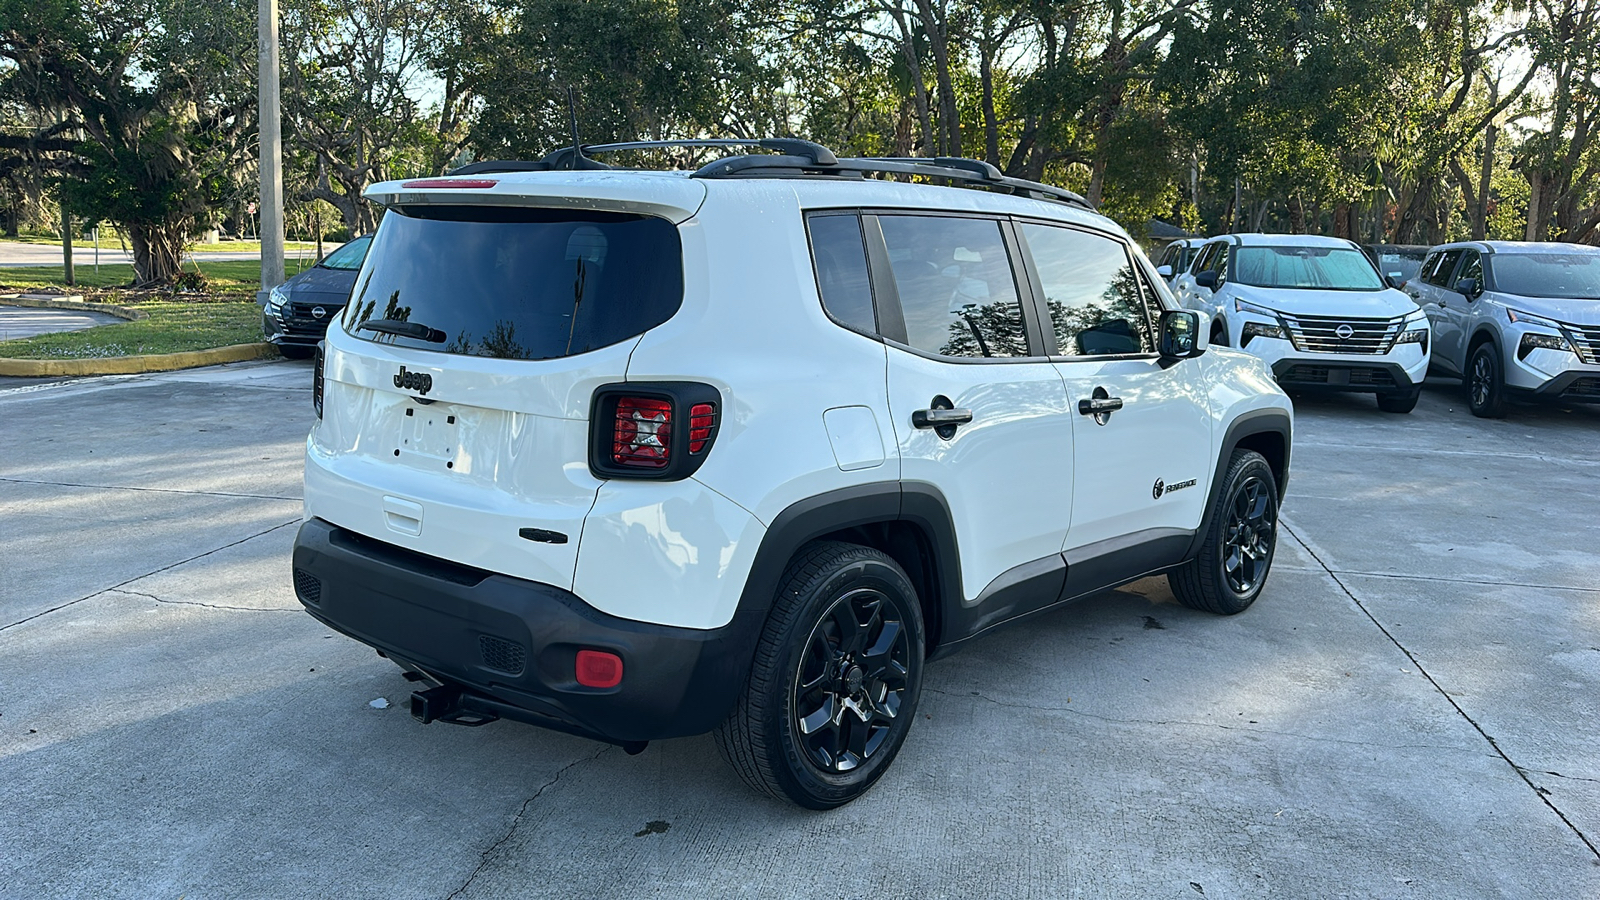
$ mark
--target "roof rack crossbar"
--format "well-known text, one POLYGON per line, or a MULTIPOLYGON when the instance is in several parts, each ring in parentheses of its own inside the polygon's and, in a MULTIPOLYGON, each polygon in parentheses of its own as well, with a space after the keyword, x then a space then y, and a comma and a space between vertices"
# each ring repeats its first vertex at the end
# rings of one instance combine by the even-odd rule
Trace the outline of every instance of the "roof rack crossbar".
POLYGON ((693 173, 693 177, 714 178, 764 174, 773 176, 796 175, 842 175, 860 177, 865 174, 901 174, 944 179, 998 188, 1011 193, 1036 199, 1056 201, 1094 211, 1094 206, 1077 193, 1053 186, 1002 175, 997 168, 983 161, 962 158, 878 157, 856 157, 839 159, 833 166, 809 164, 804 160, 786 156, 754 155, 727 158, 710 163, 693 173))
POLYGON ((641 150, 687 148, 742 148, 757 147, 784 155, 784 159, 800 157, 811 166, 835 166, 838 158, 828 147, 809 141, 789 138, 763 138, 758 139, 698 139, 635 141, 565 147, 551 153, 538 161, 494 160, 472 163, 450 171, 448 175, 467 175, 500 172, 610 169, 614 167, 589 158, 589 154, 641 150))

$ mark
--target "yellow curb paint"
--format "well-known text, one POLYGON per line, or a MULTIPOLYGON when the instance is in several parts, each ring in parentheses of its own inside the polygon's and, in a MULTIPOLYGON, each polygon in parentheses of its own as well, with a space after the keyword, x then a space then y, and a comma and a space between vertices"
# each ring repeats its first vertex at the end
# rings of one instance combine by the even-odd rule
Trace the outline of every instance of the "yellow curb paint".
POLYGON ((279 355, 275 346, 269 343, 251 343, 204 350, 152 355, 60 360, 0 359, 0 376, 26 377, 99 375, 152 373, 274 357, 279 355))
POLYGON ((92 303, 79 300, 39 300, 26 298, 16 295, 0 295, 0 305, 31 308, 56 309, 100 312, 131 321, 148 318, 148 314, 141 310, 112 304, 92 303))

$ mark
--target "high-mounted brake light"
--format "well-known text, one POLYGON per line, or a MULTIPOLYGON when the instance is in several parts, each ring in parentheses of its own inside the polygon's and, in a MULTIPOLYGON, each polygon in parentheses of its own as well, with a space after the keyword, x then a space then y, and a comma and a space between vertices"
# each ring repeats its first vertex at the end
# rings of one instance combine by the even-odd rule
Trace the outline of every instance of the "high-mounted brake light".
POLYGON ((670 401, 662 399, 623 396, 617 400, 616 405, 612 460, 619 465, 638 468, 657 469, 666 467, 670 461, 673 406, 670 401))
POLYGON ((439 178, 408 181, 402 184, 402 188, 409 189, 453 188, 460 189, 484 189, 493 188, 498 184, 498 180, 477 179, 439 178))

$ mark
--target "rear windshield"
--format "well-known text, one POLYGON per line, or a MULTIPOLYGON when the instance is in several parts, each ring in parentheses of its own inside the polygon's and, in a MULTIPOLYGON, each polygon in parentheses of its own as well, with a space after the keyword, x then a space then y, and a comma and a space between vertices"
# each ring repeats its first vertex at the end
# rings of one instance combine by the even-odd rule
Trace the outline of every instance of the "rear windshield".
POLYGON ((1376 291, 1385 287, 1367 256, 1357 249, 1318 247, 1241 247, 1236 249, 1235 280, 1244 284, 1269 288, 1352 290, 1376 291))
POLYGON ((1568 254, 1509 254, 1497 253, 1492 258, 1495 287, 1500 291, 1530 297, 1600 299, 1600 253, 1568 254))
POLYGON ((1384 275, 1398 278, 1404 281, 1409 281, 1417 277, 1426 256, 1426 250, 1406 250, 1385 249, 1377 251, 1378 265, 1384 275))
POLYGON ((680 307, 683 294, 682 252, 676 227, 663 219, 629 214, 507 207, 437 207, 394 208, 382 219, 343 321, 347 331, 357 337, 385 344, 464 355, 535 360, 579 354, 630 339, 668 320, 680 307))

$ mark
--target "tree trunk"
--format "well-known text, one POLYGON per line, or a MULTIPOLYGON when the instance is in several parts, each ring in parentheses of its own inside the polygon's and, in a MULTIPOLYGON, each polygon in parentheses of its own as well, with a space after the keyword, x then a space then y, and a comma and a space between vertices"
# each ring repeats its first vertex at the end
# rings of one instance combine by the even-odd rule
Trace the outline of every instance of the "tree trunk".
POLYGON ((1495 149, 1498 129, 1491 123, 1485 131, 1484 146, 1479 176, 1477 203, 1474 208, 1471 230, 1472 240, 1482 240, 1486 238, 1488 210, 1495 149))
POLYGON ((951 77, 947 27, 944 21, 936 21, 931 0, 915 0, 924 31, 930 43, 935 65, 935 77, 938 95, 942 137, 941 155, 958 156, 963 155, 957 100, 951 77))
POLYGON ((982 91, 982 113, 984 118, 986 161, 997 167, 1001 166, 998 123, 994 101, 992 51, 989 47, 983 47, 980 59, 980 76, 982 91))
POLYGON ((135 271, 135 287, 148 287, 168 285, 174 281, 181 270, 181 257, 187 229, 180 226, 125 223, 125 227, 132 245, 135 271))
POLYGON ((1287 201, 1287 206, 1290 219, 1290 233, 1295 234, 1306 234, 1306 226, 1305 211, 1302 199, 1297 195, 1290 195, 1287 201))
POLYGON ((1335 207, 1333 217, 1333 228, 1334 236, 1354 241, 1359 240, 1355 209, 1350 202, 1340 202, 1335 207))
POLYGON ((1524 239, 1528 241, 1542 241, 1547 231, 1547 218, 1544 196, 1547 179, 1544 173, 1534 170, 1528 170, 1526 175, 1530 188, 1527 210, 1527 221, 1524 239))

